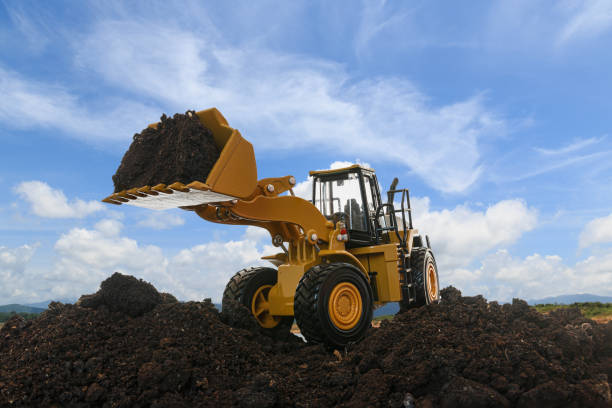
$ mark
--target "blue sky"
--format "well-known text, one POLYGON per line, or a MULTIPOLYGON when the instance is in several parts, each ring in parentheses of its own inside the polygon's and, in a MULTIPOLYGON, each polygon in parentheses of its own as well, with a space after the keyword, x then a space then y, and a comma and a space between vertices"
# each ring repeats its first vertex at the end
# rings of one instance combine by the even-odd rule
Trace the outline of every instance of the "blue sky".
POLYGON ((259 230, 208 224, 193 214, 177 210, 160 213, 126 206, 112 207, 98 201, 112 192, 112 177, 133 135, 165 114, 216 106, 255 147, 260 178, 293 174, 307 192, 307 171, 358 161, 374 166, 385 189, 396 175, 412 192, 416 226, 431 237, 443 286, 453 284, 469 294, 481 293, 491 299, 537 298, 581 291, 612 296, 612 156, 611 121, 612 3, 605 1, 520 1, 508 2, 477 1, 459 4, 431 1, 229 2, 0 2, 0 184, 0 303, 32 302, 53 298, 71 299, 96 290, 99 282, 115 271, 134 274, 183 299, 220 298, 225 283, 234 272, 272 251, 267 235, 259 230))

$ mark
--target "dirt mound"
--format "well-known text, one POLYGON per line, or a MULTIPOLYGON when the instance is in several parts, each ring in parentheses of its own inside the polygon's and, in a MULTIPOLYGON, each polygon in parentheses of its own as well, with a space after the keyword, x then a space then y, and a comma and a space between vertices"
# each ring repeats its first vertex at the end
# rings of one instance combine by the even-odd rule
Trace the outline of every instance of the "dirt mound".
MULTIPOLYGON (((244 387, 268 362, 267 354, 263 351, 265 344, 258 341, 251 332, 230 327, 220 322, 217 310, 208 302, 197 302, 158 304, 153 310, 137 318, 133 318, 121 312, 112 312, 106 307, 90 309, 74 305, 56 304, 53 309, 45 312, 37 319, 0 332, 0 406, 111 406, 115 407, 224 406, 240 405, 234 391, 244 387)), ((266 348, 271 352, 272 346, 266 348)))
POLYGON ((146 127, 141 133, 134 135, 133 142, 124 156, 113 180, 116 192, 146 185, 154 186, 160 183, 167 184, 178 182, 186 184, 196 180, 204 183, 209 173, 220 154, 219 150, 214 140, 212 132, 201 123, 194 111, 188 111, 184 114, 176 114, 171 118, 163 115, 156 129, 146 127))
POLYGON ((120 312, 135 317, 139 316, 151 310, 157 305, 163 302, 169 303, 176 302, 176 298, 169 294, 161 294, 149 283, 131 276, 127 276, 116 272, 113 275, 101 283, 99 291, 94 294, 81 296, 77 303, 82 307, 91 308, 98 308, 103 305, 107 307, 113 312, 120 312))
MULTIPOLYGON (((323 383, 335 384, 324 391, 318 390, 319 405, 368 406, 400 406, 408 392, 416 398, 416 406, 464 407, 543 406, 577 407, 612 406, 606 370, 610 371, 612 352, 612 325, 598 325, 582 316, 578 309, 543 315, 530 308, 524 301, 516 299, 510 304, 500 305, 496 302, 488 302, 482 296, 462 297, 458 289, 448 288, 442 291, 443 300, 441 304, 409 310, 382 324, 378 330, 371 330, 369 336, 353 348, 342 360, 320 374, 323 383)), ((288 401, 297 397, 315 383, 287 380, 288 401)))
POLYGON ((573 309, 541 316, 520 299, 506 305, 488 302, 480 296, 463 298, 457 289, 446 288, 441 304, 407 311, 371 330, 363 341, 346 350, 328 351, 323 346, 302 343, 296 336, 279 341, 263 336, 245 315, 233 320, 221 316, 210 302, 157 303, 152 310, 133 318, 123 309, 112 309, 104 303, 93 309, 75 305, 54 304, 37 319, 28 322, 13 317, 0 331, 0 407, 11 406, 190 407, 195 406, 294 407, 400 407, 405 406, 428 407, 528 407, 532 406, 611 407, 609 382, 606 375, 612 368, 612 324, 597 325, 573 309), (232 327, 223 321, 244 327, 232 327))

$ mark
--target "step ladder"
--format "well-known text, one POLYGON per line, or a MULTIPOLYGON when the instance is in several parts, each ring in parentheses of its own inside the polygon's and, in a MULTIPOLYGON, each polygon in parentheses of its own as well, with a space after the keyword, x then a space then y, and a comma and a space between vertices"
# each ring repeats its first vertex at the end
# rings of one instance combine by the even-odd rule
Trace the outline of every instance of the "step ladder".
POLYGON ((416 301, 416 288, 408 248, 408 230, 413 229, 409 193, 409 189, 393 189, 387 192, 390 199, 388 203, 382 205, 377 209, 376 216, 377 223, 376 234, 376 242, 379 243, 384 232, 395 232, 398 239, 397 249, 398 263, 398 271, 400 278, 400 286, 403 299, 407 299, 409 305, 416 301), (396 209, 393 200, 396 193, 401 193, 400 209, 396 209), (378 221, 382 215, 388 215, 388 225, 382 227, 378 221), (397 213, 401 213, 402 233, 400 234, 398 226, 397 217, 397 213), (405 218, 408 213, 408 220, 405 218))

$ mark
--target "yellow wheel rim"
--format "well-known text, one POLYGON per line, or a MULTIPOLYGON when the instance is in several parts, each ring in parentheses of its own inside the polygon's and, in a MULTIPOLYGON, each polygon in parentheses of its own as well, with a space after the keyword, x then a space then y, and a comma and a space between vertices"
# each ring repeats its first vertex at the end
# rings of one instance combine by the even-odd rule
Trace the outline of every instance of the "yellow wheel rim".
POLYGON ((427 293, 430 301, 436 301, 438 297, 438 289, 437 274, 433 263, 428 263, 427 268, 427 293))
POLYGON ((269 296, 269 292, 273 285, 263 285, 257 289, 252 299, 251 306, 251 310, 254 317, 263 328, 275 328, 279 323, 282 318, 270 315, 270 306, 268 296, 269 296))
POLYGON ((362 299, 359 291, 355 285, 349 282, 341 282, 333 288, 329 299, 328 308, 330 318, 332 322, 338 329, 345 330, 349 330, 355 327, 360 320, 362 311, 362 299))

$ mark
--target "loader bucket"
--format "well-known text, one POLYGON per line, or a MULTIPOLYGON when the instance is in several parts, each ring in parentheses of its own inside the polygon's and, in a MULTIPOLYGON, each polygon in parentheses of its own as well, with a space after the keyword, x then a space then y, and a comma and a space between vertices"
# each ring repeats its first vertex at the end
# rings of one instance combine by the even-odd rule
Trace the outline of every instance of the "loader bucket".
MULTIPOLYGON (((209 203, 230 201, 236 199, 244 199, 249 197, 254 193, 257 183, 257 169, 252 145, 242 137, 238 130, 231 128, 221 113, 215 108, 211 108, 196 113, 201 122, 213 133, 214 140, 220 152, 219 157, 204 182, 195 180, 187 185, 177 182, 169 185, 161 184, 154 186, 144 186, 115 193, 107 197, 101 201, 113 204, 126 204, 153 209, 164 209, 191 206, 209 203)), ((148 126, 155 128, 159 125, 156 123, 148 126)))

